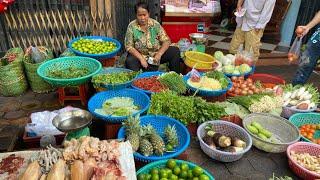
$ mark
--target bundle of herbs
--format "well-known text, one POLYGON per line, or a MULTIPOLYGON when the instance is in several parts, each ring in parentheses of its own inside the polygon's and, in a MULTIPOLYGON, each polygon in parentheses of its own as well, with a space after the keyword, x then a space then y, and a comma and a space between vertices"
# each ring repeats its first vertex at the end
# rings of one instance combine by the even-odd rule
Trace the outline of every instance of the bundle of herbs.
POLYGON ((173 71, 166 73, 160 75, 158 79, 160 83, 167 87, 171 90, 179 94, 184 94, 186 92, 187 88, 182 76, 173 71))
POLYGON ((92 82, 94 85, 99 87, 100 84, 106 84, 104 85, 113 84, 120 84, 125 83, 134 79, 140 72, 141 71, 134 71, 130 72, 120 72, 108 73, 104 73, 98 74, 92 77, 92 82))

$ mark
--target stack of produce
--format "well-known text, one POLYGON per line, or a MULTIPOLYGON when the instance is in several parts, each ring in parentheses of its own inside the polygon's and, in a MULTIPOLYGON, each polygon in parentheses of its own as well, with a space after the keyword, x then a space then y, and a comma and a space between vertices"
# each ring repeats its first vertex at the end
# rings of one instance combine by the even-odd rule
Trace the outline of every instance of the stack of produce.
POLYGON ((218 119, 221 117, 226 115, 224 108, 214 103, 208 102, 199 97, 187 96, 180 96, 175 93, 171 91, 166 91, 158 93, 151 95, 151 102, 150 107, 148 111, 149 114, 161 115, 165 115, 171 117, 180 121, 187 126, 189 123, 201 123, 210 120, 214 119, 218 119))
POLYGON ((252 94, 254 95, 240 96, 236 96, 229 99, 229 101, 241 105, 246 108, 252 113, 269 113, 280 116, 282 109, 283 98, 280 96, 276 96, 265 94, 252 94))
POLYGON ((316 107, 319 102, 320 98, 320 94, 317 89, 310 84, 292 86, 294 85, 290 84, 285 86, 284 85, 283 102, 283 106, 288 107, 295 109, 302 110, 308 110, 316 108, 316 107))
POLYGON ((307 169, 312 172, 316 173, 316 174, 320 175, 320 156, 315 156, 311 155, 308 153, 297 153, 291 150, 290 155, 293 161, 297 162, 299 165, 307 169))
POLYGON ((177 132, 175 126, 168 125, 165 129, 164 136, 165 134, 165 138, 162 138, 154 128, 153 126, 149 124, 145 126, 140 126, 140 120, 139 116, 132 117, 132 116, 122 123, 125 128, 126 136, 126 140, 128 140, 132 146, 134 152, 138 151, 140 153, 145 156, 149 156, 153 155, 162 156, 166 152, 174 151, 172 150, 179 145, 178 141, 178 137, 177 132))
POLYGON ((251 133, 256 135, 262 139, 266 141, 272 142, 275 143, 279 143, 280 141, 274 137, 272 133, 264 128, 262 125, 257 122, 253 121, 251 124, 247 125, 247 128, 251 133))
POLYGON ((231 54, 224 55, 221 51, 216 51, 214 55, 215 59, 222 63, 223 67, 222 66, 222 71, 225 73, 233 75, 238 76, 248 73, 252 70, 251 64, 247 62, 251 62, 248 60, 241 60, 241 62, 239 62, 239 55, 235 56, 231 54))
POLYGON ((106 41, 91 39, 80 38, 80 39, 75 42, 72 44, 72 48, 79 51, 83 53, 96 54, 101 54, 113 52, 117 47, 115 43, 110 41, 106 41))
POLYGON ((233 83, 233 84, 232 88, 228 90, 228 95, 233 96, 243 95, 247 95, 258 94, 264 91, 263 87, 262 86, 259 82, 254 83, 252 79, 249 78, 245 80, 243 76, 237 77, 233 76, 231 79, 233 83))
POLYGON ((229 152, 233 153, 242 151, 247 147, 246 142, 245 142, 237 137, 232 137, 216 132, 215 131, 213 126, 209 124, 205 128, 206 132, 204 137, 202 137, 203 141, 212 149, 216 149, 222 151, 229 152))
POLYGON ((174 179, 172 180, 179 179, 183 180, 188 179, 192 179, 209 180, 209 176, 206 175, 201 167, 197 166, 193 167, 188 167, 190 166, 186 163, 181 163, 180 165, 173 159, 169 159, 164 167, 154 168, 153 168, 147 173, 143 173, 139 174, 137 178, 138 180, 153 179, 174 179))
POLYGON ((300 134, 304 137, 308 139, 314 143, 319 144, 320 146, 320 139, 315 139, 314 136, 316 132, 316 131, 320 130, 320 124, 305 124, 299 127, 300 134))

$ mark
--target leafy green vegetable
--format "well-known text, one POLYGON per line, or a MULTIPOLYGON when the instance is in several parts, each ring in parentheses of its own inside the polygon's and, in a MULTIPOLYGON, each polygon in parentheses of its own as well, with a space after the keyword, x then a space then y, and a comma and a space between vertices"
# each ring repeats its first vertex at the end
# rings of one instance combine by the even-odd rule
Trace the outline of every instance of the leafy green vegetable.
POLYGON ((131 72, 118 72, 112 73, 98 74, 94 76, 93 75, 92 82, 97 88, 100 84, 119 84, 124 83, 130 81, 136 77, 140 72, 138 71, 136 71, 131 72))
POLYGON ((218 80, 220 83, 222 88, 225 89, 228 85, 229 83, 226 77, 222 72, 216 71, 211 71, 206 73, 205 72, 205 76, 209 77, 207 78, 212 78, 218 80))
POLYGON ((104 102, 101 109, 96 109, 95 112, 102 115, 122 116, 126 116, 131 115, 137 112, 138 112, 139 108, 138 106, 134 105, 134 101, 132 98, 126 97, 116 97, 109 99, 104 102))
POLYGON ((151 104, 148 113, 151 114, 159 114, 166 115, 181 121, 183 124, 187 125, 190 123, 194 123, 196 122, 201 123, 205 121, 214 119, 218 119, 226 114, 223 108, 219 106, 214 103, 209 103, 199 97, 185 96, 180 96, 176 93, 171 91, 166 91, 158 93, 151 95, 151 104))
POLYGON ((230 103, 232 102, 223 101, 225 102, 221 102, 215 103, 224 108, 225 112, 229 115, 237 115, 242 119, 247 115, 250 113, 247 109, 242 106, 235 103, 230 103))
POLYGON ((47 76, 53 78, 67 79, 76 78, 82 77, 88 75, 90 73, 89 69, 81 67, 74 67, 72 66, 65 69, 55 68, 50 69, 47 73, 47 76))
POLYGON ((177 92, 179 94, 184 94, 186 92, 187 88, 182 76, 178 74, 177 73, 172 71, 172 72, 165 73, 159 76, 159 80, 161 84, 165 85, 167 87, 171 90, 177 92))

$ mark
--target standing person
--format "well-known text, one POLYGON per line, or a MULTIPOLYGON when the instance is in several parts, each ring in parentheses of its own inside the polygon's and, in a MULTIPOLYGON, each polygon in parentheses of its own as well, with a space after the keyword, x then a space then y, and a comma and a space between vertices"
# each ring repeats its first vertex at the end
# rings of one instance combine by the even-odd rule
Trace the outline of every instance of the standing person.
MULTIPOLYGON (((295 76, 292 82, 293 85, 300 84, 305 84, 316 66, 317 62, 317 61, 320 57, 320 26, 318 29, 312 36, 308 42, 305 50, 300 57, 299 61, 300 63, 295 76)), ((308 33, 310 29, 311 29, 320 23, 320 11, 318 11, 314 18, 306 25, 304 26, 298 26, 296 30, 296 33, 298 37, 302 37, 308 33)))
POLYGON ((158 66, 153 64, 160 64, 169 62, 169 69, 178 73, 180 73, 180 50, 176 47, 170 46, 171 42, 168 36, 162 26, 155 20, 149 17, 149 9, 148 4, 142 2, 138 2, 135 6, 136 20, 133 20, 128 26, 125 38, 125 47, 128 52, 128 56, 125 63, 126 68, 137 71, 143 68, 148 71, 154 71, 158 70, 158 66), (155 63, 148 64, 148 58, 152 57, 155 63))
POLYGON ((240 13, 242 9, 246 10, 244 15, 241 17, 236 17, 237 27, 232 38, 230 46, 229 53, 236 54, 240 46, 240 45, 244 43, 245 50, 250 52, 251 48, 254 56, 254 60, 258 60, 260 54, 259 50, 261 46, 261 42, 260 41, 263 35, 263 32, 272 15, 276 0, 238 0, 237 7, 236 11, 240 13))

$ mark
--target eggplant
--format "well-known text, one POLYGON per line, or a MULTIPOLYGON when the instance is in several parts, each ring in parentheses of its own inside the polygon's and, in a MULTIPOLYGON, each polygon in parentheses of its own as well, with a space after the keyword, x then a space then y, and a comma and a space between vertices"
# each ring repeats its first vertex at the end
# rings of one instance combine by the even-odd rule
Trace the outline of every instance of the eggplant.
POLYGON ((241 147, 230 146, 225 148, 224 147, 223 151, 228 152, 234 153, 239 152, 245 150, 241 147))
POLYGON ((246 146, 246 142, 245 142, 240 139, 236 137, 235 137, 233 138, 232 139, 232 145, 236 147, 238 147, 245 148, 246 146))

